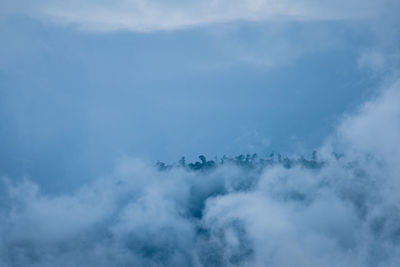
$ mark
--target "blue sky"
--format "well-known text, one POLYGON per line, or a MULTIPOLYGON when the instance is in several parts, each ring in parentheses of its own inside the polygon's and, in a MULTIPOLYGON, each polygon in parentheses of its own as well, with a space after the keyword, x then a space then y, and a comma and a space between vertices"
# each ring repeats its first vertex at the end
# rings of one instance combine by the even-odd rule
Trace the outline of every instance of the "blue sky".
POLYGON ((145 158, 150 161, 173 161, 184 155, 193 160, 197 154, 205 154, 211 157, 256 152, 262 154, 277 151, 285 153, 308 153, 321 145, 342 116, 376 93, 378 86, 393 74, 387 69, 394 64, 398 45, 397 31, 388 26, 396 23, 396 1, 340 1, 336 4, 310 1, 248 1, 230 3, 223 1, 187 2, 173 1, 167 5, 158 1, 121 1, 114 5, 107 1, 63 2, 39 1, 34 5, 25 1, 4 1, 0 22, 0 101, 1 175, 28 176, 45 182, 55 177, 68 181, 86 179, 107 173, 122 156, 145 158))

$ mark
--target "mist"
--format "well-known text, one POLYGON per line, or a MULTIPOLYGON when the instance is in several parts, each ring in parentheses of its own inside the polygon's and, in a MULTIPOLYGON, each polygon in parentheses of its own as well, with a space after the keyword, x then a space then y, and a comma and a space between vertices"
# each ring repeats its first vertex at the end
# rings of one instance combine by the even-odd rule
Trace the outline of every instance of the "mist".
POLYGON ((276 161, 259 168, 245 168, 233 163, 220 164, 206 171, 194 171, 178 165, 162 171, 152 163, 135 158, 123 158, 116 165, 112 174, 82 186, 72 193, 44 194, 36 183, 28 179, 17 181, 3 177, 1 185, 0 232, 0 262, 3 266, 210 266, 398 266, 400 262, 400 210, 398 193, 399 187, 400 146, 398 142, 400 130, 400 82, 395 82, 352 113, 345 116, 317 151, 315 161, 324 162, 316 167, 297 164, 288 167, 276 161))
POLYGON ((399 0, 297 1, 286 0, 206 1, 160 1, 156 0, 90 1, 49 1, 1 0, 0 6, 0 267, 181 266, 207 267, 243 266, 298 267, 400 267, 400 39, 399 0))

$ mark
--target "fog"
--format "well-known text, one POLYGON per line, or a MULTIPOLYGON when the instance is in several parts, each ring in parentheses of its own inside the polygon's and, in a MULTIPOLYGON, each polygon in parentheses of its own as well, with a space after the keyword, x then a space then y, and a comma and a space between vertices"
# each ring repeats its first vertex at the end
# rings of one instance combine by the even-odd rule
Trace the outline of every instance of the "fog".
POLYGON ((295 164, 289 167, 277 162, 258 168, 244 168, 235 164, 226 163, 205 171, 194 171, 188 168, 176 166, 166 170, 160 170, 153 163, 138 158, 122 157, 116 164, 113 172, 80 187, 72 193, 47 194, 34 182, 28 178, 22 180, 4 177, 1 182, 0 231, 0 265, 5 267, 36 266, 266 266, 400 266, 400 203, 399 198, 400 176, 400 82, 395 82, 380 90, 379 94, 362 105, 354 112, 343 117, 316 154, 318 162, 324 162, 320 167, 308 167, 303 164, 295 164))
POLYGON ((2 0, 0 7, 0 267, 172 266, 369 267, 400 267, 400 78, 399 0, 300 1, 274 0, 219 1, 161 1, 157 0, 87 1, 19 1, 2 0))

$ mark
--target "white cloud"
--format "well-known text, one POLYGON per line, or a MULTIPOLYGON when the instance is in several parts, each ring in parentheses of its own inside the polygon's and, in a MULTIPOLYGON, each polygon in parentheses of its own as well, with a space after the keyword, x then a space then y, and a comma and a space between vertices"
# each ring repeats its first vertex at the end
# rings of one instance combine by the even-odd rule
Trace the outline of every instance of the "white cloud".
POLYGON ((318 169, 309 169, 298 166, 288 169, 278 165, 267 167, 263 173, 251 172, 228 165, 218 168, 214 172, 197 174, 179 169, 166 172, 160 172, 140 161, 124 160, 113 177, 97 181, 72 194, 48 196, 40 192, 37 186, 29 182, 0 184, 0 263, 4 266, 124 266, 128 265, 145 266, 321 266, 400 266, 400 238, 399 234, 400 208, 398 193, 400 148, 398 141, 400 132, 399 116, 400 87, 398 81, 375 99, 364 104, 357 113, 344 119, 329 145, 335 149, 340 146, 345 155, 338 160, 326 155, 325 167, 318 169))
POLYGON ((299 1, 285 0, 221 0, 187 1, 173 0, 169 1, 151 0, 125 0, 111 1, 107 0, 99 1, 90 0, 84 1, 76 1, 44 0, 31 2, 21 1, 5 1, 3 5, 6 13, 22 13, 63 24, 74 25, 85 30, 103 31, 122 30, 140 31, 169 30, 213 23, 229 22, 238 20, 255 21, 261 21, 274 19, 309 20, 365 19, 379 16, 386 3, 393 0, 380 1, 376 0, 364 1, 357 0, 345 1, 325 1, 303 0, 299 1))
POLYGON ((350 116, 344 119, 338 129, 337 134, 340 145, 365 154, 369 154, 386 159, 386 160, 397 161, 400 159, 400 143, 395 140, 400 140, 400 81, 397 81, 387 89, 380 93, 381 95, 374 100, 364 103, 359 109, 356 115, 350 116))

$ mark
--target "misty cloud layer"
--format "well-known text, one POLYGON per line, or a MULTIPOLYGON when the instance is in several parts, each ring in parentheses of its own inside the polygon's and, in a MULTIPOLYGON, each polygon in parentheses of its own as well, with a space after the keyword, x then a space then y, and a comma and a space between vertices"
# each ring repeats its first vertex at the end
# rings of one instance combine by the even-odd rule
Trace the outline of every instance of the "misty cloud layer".
POLYGON ((398 5, 397 1, 389 0, 376 0, 362 1, 358 0, 325 1, 302 0, 298 1, 286 0, 254 0, 236 1, 218 0, 196 1, 170 1, 150 0, 146 1, 140 0, 96 1, 54 1, 43 0, 32 2, 24 0, 13 1, 4 0, 2 12, 6 14, 22 14, 65 25, 73 25, 85 30, 94 31, 113 31, 118 30, 141 31, 172 30, 214 23, 230 22, 239 20, 246 21, 260 21, 285 19, 303 21, 328 20, 355 20, 375 19, 383 14, 386 9, 398 5))
POLYGON ((260 172, 247 170, 233 165, 224 165, 211 172, 194 172, 179 168, 163 172, 140 160, 126 158, 119 163, 114 174, 97 180, 70 194, 44 195, 35 183, 27 179, 17 182, 4 177, 0 187, 0 265, 8 267, 33 266, 260 266, 400 266, 400 200, 398 194, 400 187, 400 105, 400 82, 382 90, 380 95, 363 105, 353 115, 345 117, 318 152, 319 160, 326 162, 324 167, 315 169, 298 166, 286 168, 280 164, 271 165, 260 172), (331 152, 340 152, 344 157, 333 157, 331 152))

